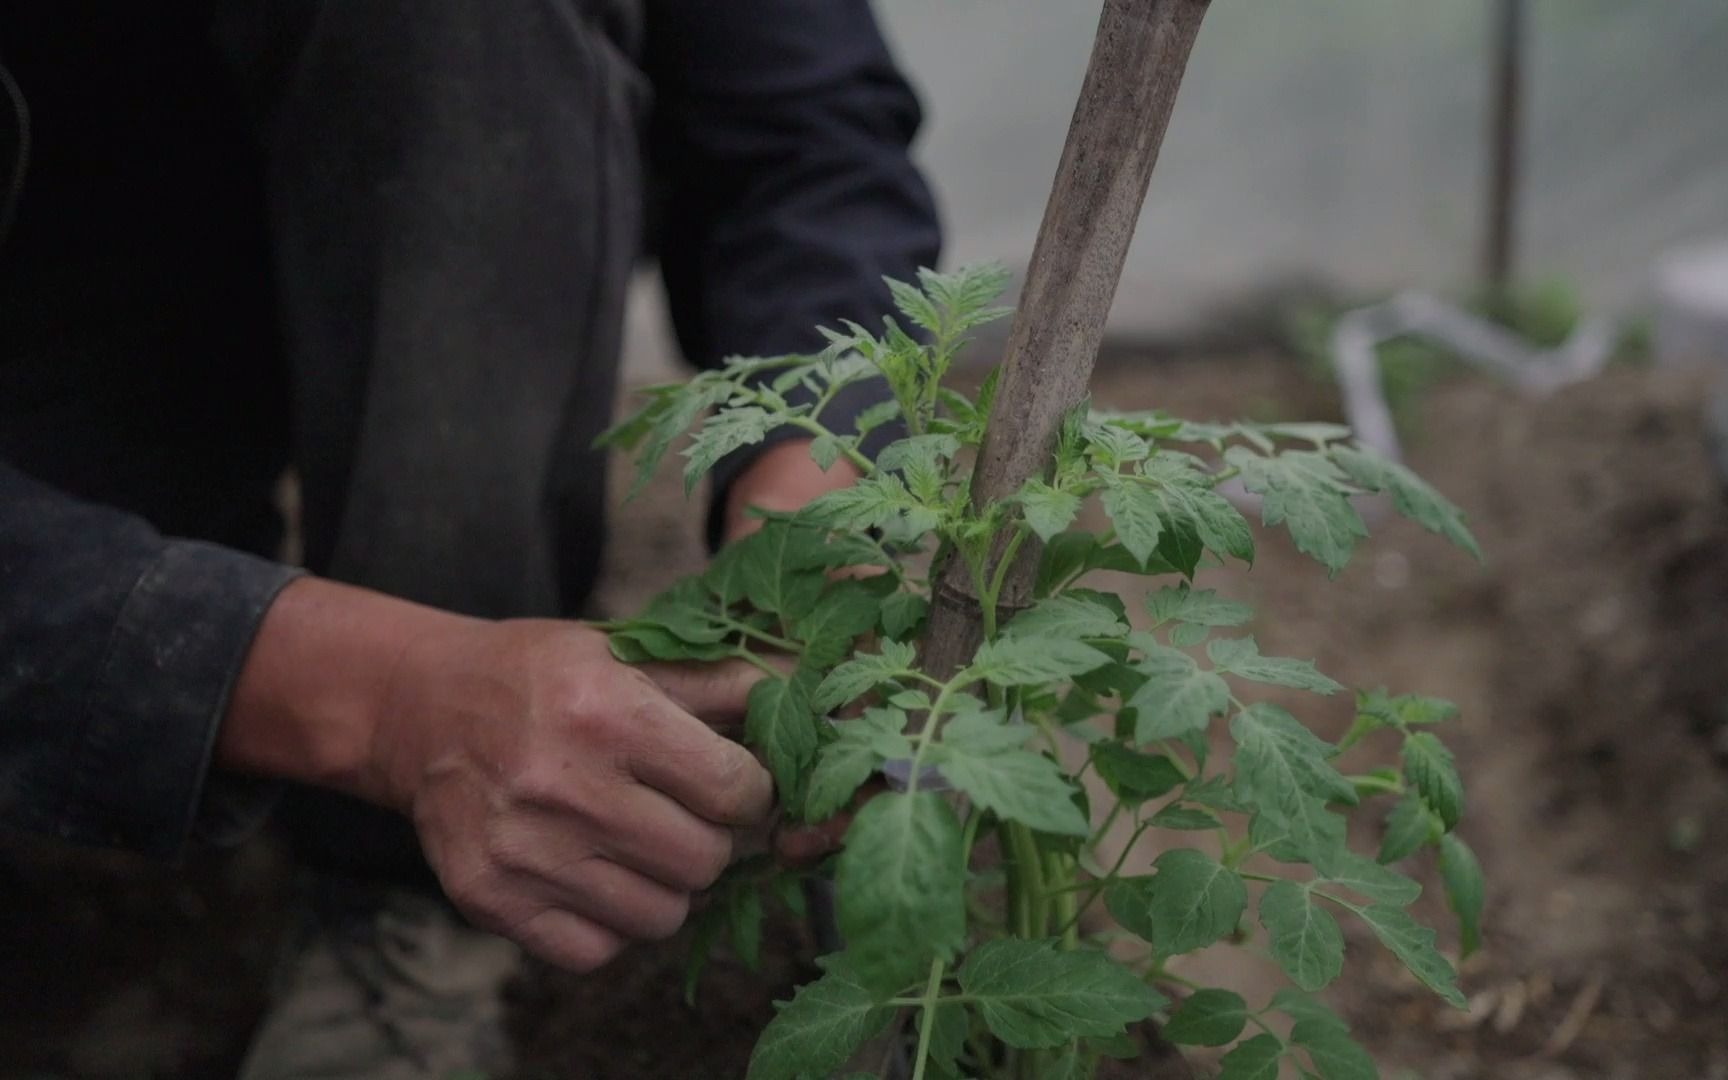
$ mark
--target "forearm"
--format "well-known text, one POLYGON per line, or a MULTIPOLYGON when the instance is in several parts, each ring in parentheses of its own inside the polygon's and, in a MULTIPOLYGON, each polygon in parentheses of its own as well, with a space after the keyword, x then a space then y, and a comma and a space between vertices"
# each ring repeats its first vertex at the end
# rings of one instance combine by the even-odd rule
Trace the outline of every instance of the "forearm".
POLYGON ((375 764, 374 744, 379 720, 389 708, 393 680, 410 652, 425 642, 481 622, 382 594, 321 579, 304 578, 284 588, 264 617, 235 686, 217 739, 216 762, 226 769, 331 788, 396 809, 404 809, 405 796, 375 764))

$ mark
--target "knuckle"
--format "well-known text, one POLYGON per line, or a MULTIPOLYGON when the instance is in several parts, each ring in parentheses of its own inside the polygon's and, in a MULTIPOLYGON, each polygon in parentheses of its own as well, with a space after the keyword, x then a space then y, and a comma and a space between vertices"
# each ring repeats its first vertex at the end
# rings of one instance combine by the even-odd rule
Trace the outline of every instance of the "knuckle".
POLYGON ((645 941, 662 941, 673 937, 682 927, 689 915, 691 901, 688 894, 679 893, 665 903, 648 922, 644 928, 645 941))
POLYGON ((713 833, 707 834, 696 846, 689 859, 684 862, 688 875, 682 883, 695 891, 706 889, 718 880, 730 864, 732 856, 732 841, 730 836, 717 830, 713 833))

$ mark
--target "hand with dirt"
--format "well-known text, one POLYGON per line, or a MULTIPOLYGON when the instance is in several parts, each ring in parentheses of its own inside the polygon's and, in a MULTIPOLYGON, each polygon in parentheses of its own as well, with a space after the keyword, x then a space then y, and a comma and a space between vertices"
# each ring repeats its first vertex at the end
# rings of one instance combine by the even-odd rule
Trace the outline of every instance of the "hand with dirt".
POLYGON ((711 885, 733 857, 733 830, 760 826, 771 810, 771 779, 747 751, 708 726, 741 720, 749 686, 761 675, 749 665, 629 667, 611 658, 603 634, 582 624, 549 620, 473 620, 330 582, 306 578, 287 587, 268 611, 241 674, 219 739, 218 756, 225 766, 326 785, 397 809, 413 819, 429 860, 451 898, 469 917, 561 967, 584 972, 606 963, 631 941, 669 937, 685 920, 693 894, 711 885))

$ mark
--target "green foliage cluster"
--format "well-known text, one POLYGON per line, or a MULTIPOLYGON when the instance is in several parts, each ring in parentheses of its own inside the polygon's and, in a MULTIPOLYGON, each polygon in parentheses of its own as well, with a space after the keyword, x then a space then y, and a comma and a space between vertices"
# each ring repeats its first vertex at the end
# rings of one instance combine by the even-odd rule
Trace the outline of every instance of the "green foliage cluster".
MULTIPOLYGON (((637 454, 645 477, 691 426, 684 476, 692 486, 724 455, 788 425, 809 433, 818 463, 850 458, 865 475, 722 551, 705 574, 676 584, 636 618, 613 624, 612 647, 625 661, 746 658, 767 673, 750 695, 745 739, 766 759, 787 814, 814 823, 850 808, 875 773, 895 772, 905 783, 861 802, 831 865, 844 950, 821 960, 823 976, 801 988, 763 1033, 749 1068, 753 1080, 825 1077, 908 1010, 916 1077, 1087 1077, 1103 1055, 1132 1055, 1131 1025, 1155 1017, 1175 1043, 1223 1048, 1223 1080, 1273 1077, 1288 1059, 1306 1076, 1353 1080, 1377 1073, 1342 1021, 1313 996, 1340 975, 1346 952, 1339 919, 1357 919, 1438 996, 1460 1004, 1453 968, 1407 909, 1421 887, 1394 864, 1433 847, 1468 949, 1476 939, 1483 885, 1475 859, 1453 832, 1463 809, 1462 782, 1433 728, 1455 711, 1438 699, 1359 692, 1354 726, 1338 746, 1319 738, 1265 692, 1340 693, 1344 688, 1307 661, 1266 655, 1247 633, 1251 609, 1194 583, 1204 568, 1255 557, 1254 529, 1216 488, 1233 476, 1262 497, 1263 519, 1335 574, 1367 532, 1352 497, 1382 491, 1405 516, 1475 552, 1460 512, 1410 471, 1358 447, 1334 424, 1198 424, 1162 414, 1078 411, 1066 421, 1048 471, 1000 504, 973 506, 969 464, 991 414, 994 376, 970 397, 943 383, 968 330, 998 315, 999 270, 975 268, 892 286, 909 331, 890 318, 881 334, 847 324, 820 355, 738 360, 689 383, 650 389, 646 406, 607 437, 637 454), (932 583, 907 556, 962 559, 983 602, 985 641, 961 672, 938 679, 918 666, 932 583), (1226 940, 1267 948, 1294 986, 1255 1004, 1228 988, 1195 986, 1170 969, 1171 960, 1226 940), (997 624, 1002 577, 988 557, 999 536, 1012 554, 1035 537, 1042 545, 1035 604, 997 624), (828 429, 822 410, 844 386, 880 375, 893 395, 849 432, 828 429), (1381 849, 1372 857, 1346 846, 1346 816, 1378 800, 1391 804, 1381 849), (1351 775, 1337 767, 1340 751, 1366 739, 1400 744, 1402 767, 1351 775), (1166 579, 1130 599, 1084 586, 1101 569, 1166 579), (1082 913, 1102 903, 1134 944, 1082 933, 1082 913), (896 420, 906 433, 871 462, 858 451, 862 434, 896 420), (1130 852, 1154 833, 1159 852, 1148 873, 1126 872, 1130 852), (1083 506, 1094 499, 1111 526, 1098 534, 1074 529, 1083 506), (766 661, 771 652, 798 658, 790 675, 766 661), (1128 832, 1106 866, 1104 837, 1128 832), (975 859, 988 838, 1000 856, 975 859)), ((722 936, 753 962, 766 895, 800 903, 788 875, 758 861, 735 868, 699 920, 697 960, 722 936)))

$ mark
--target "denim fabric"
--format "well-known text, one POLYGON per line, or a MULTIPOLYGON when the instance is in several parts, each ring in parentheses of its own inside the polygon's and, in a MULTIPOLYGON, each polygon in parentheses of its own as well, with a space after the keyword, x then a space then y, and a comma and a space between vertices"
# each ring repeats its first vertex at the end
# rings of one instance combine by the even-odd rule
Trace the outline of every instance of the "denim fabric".
MULTIPOLYGON (((34 154, 13 233, 0 250, 0 822, 168 854, 195 828, 212 737, 258 618, 292 571, 265 561, 281 537, 270 491, 284 465, 300 476, 306 565, 317 573, 481 616, 575 614, 597 573, 603 532, 604 460, 589 446, 610 418, 627 275, 642 251, 649 205, 679 340, 694 363, 814 347, 815 324, 877 317, 889 302, 880 280, 934 261, 938 238, 930 196, 905 153, 919 114, 862 0, 226 0, 116 5, 89 0, 28 0, 0 8, 0 54, 32 105, 34 154)), ((352 871, 413 874, 419 857, 406 823, 324 795, 308 795, 290 813, 308 856, 352 871)), ((842 404, 850 412, 877 400, 877 388, 842 404)))

